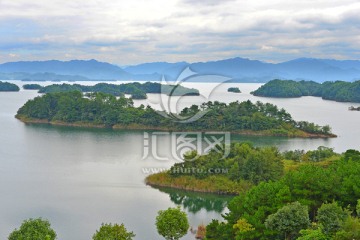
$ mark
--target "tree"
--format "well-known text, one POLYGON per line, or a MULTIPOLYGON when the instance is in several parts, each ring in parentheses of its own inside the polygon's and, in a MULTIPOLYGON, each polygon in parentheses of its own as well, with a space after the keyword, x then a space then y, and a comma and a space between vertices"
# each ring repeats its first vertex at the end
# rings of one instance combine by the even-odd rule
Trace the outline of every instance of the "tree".
POLYGON ((248 223, 246 219, 245 219, 242 218, 238 220, 236 224, 233 225, 233 227, 236 231, 237 238, 235 239, 240 240, 246 239, 246 233, 256 230, 255 229, 250 223, 248 223))
POLYGON ((50 224, 48 220, 44 220, 40 218, 36 218, 38 219, 29 219, 24 221, 20 227, 19 230, 16 229, 9 235, 8 240, 52 240, 56 239, 56 232, 52 229, 50 224))
POLYGON ((211 223, 206 226, 206 240, 226 240, 233 239, 233 235, 232 233, 233 229, 230 226, 230 225, 223 222, 218 222, 220 221, 216 220, 213 219, 211 223))
POLYGON ((158 212, 158 216, 156 218, 156 225, 158 233, 166 239, 169 240, 177 240, 184 236, 187 232, 189 228, 188 218, 187 217, 186 213, 180 210, 180 206, 176 208, 169 208, 166 210, 162 210, 158 212))
POLYGON ((322 205, 318 210, 317 215, 317 219, 319 223, 323 226, 323 230, 325 234, 330 236, 334 234, 339 230, 340 230, 343 223, 349 216, 350 215, 347 211, 342 209, 337 203, 338 202, 334 202, 332 203, 328 203, 322 204, 322 205))
POLYGON ((342 225, 341 230, 336 233, 334 237, 334 240, 349 240, 360 239, 360 219, 358 218, 352 217, 348 217, 344 222, 342 225))
POLYGON ((109 224, 102 224, 102 225, 98 231, 93 235, 93 240, 132 240, 135 235, 133 232, 128 232, 124 225, 124 224, 119 225, 117 224, 112 225, 111 223, 109 224))
POLYGON ((231 227, 236 224, 238 220, 242 218, 247 220, 257 231, 251 231, 246 233, 246 239, 270 239, 274 236, 274 231, 267 229, 264 223, 268 216, 269 215, 275 213, 280 208, 291 201, 291 196, 289 188, 281 181, 276 182, 271 182, 265 183, 263 182, 247 191, 234 198, 228 205, 229 213, 225 215, 225 219, 227 220, 231 227))
POLYGON ((300 233, 301 236, 296 239, 298 240, 329 240, 329 238, 324 234, 320 228, 316 228, 318 229, 311 229, 301 230, 300 233))
POLYGON ((278 210, 276 213, 269 216, 268 217, 265 222, 265 226, 270 229, 277 231, 285 236, 285 240, 289 240, 298 234, 300 230, 305 229, 310 226, 310 222, 308 212, 308 207, 302 205, 298 202, 294 202, 287 205, 278 210))

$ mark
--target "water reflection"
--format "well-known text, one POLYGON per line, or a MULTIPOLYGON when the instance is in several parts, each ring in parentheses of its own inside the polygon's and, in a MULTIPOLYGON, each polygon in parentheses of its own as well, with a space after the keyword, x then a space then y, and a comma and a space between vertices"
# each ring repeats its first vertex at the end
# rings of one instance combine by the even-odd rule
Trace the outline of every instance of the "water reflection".
POLYGON ((187 211, 194 214, 198 213, 202 210, 206 210, 208 212, 213 211, 219 213, 223 213, 223 212, 227 206, 228 202, 232 199, 232 196, 224 196, 212 194, 202 193, 198 193, 180 190, 167 188, 156 188, 161 192, 169 194, 170 200, 174 203, 183 207, 187 211))

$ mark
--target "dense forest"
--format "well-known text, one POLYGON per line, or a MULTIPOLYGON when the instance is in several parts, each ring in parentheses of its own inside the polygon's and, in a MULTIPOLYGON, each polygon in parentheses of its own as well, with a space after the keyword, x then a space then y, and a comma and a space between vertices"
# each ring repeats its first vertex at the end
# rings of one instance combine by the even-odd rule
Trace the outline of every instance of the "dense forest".
POLYGON ((349 150, 342 154, 337 154, 330 148, 320 147, 316 150, 306 152, 301 150, 282 152, 273 147, 256 148, 249 143, 234 143, 231 147, 231 151, 227 159, 221 159, 222 154, 215 150, 194 159, 195 152, 190 152, 184 155, 184 162, 175 164, 169 171, 151 175, 146 179, 149 184, 155 186, 167 186, 197 191, 217 188, 219 193, 230 193, 234 191, 239 191, 239 195, 233 198, 228 205, 229 212, 225 214, 225 222, 214 220, 206 227, 206 240, 237 240, 241 239, 252 240, 275 240, 279 239, 294 240, 345 240, 360 239, 360 190, 360 182, 358 177, 360 173, 360 152, 355 150, 349 150), (209 172, 208 169, 227 169, 227 171, 209 172), (189 169, 195 169, 191 175, 189 169))
POLYGON ((41 85, 37 84, 24 84, 23 87, 25 90, 39 90, 43 87, 41 85))
POLYGON ((15 92, 20 91, 20 88, 15 84, 7 82, 4 82, 0 81, 0 92, 15 92))
POLYGON ((228 206, 229 212, 225 217, 226 222, 213 221, 207 228, 207 240, 245 239, 268 240, 276 239, 321 240, 331 239, 344 240, 360 239, 360 206, 359 202, 360 194, 360 182, 358 177, 360 173, 360 152, 353 150, 349 150, 336 160, 331 162, 325 167, 318 164, 304 164, 295 171, 290 171, 277 181, 262 182, 245 193, 241 194, 233 199, 228 206))
POLYGON ((254 147, 252 143, 246 142, 241 143, 233 143, 228 147, 230 151, 227 157, 223 160, 225 146, 217 146, 206 154, 200 155, 195 151, 188 152, 183 156, 184 162, 174 164, 168 172, 163 172, 149 176, 146 181, 151 186, 169 187, 202 192, 209 192, 221 194, 237 194, 246 192, 251 187, 257 185, 262 182, 276 181, 283 177, 285 172, 296 169, 305 164, 311 163, 322 165, 327 164, 329 160, 338 158, 339 154, 335 153, 332 148, 320 147, 316 150, 306 152, 300 150, 281 152, 275 147, 254 147))
POLYGON ((297 122, 283 109, 278 109, 277 106, 267 103, 265 104, 260 102, 254 103, 250 101, 240 102, 233 102, 229 104, 221 103, 216 101, 204 103, 200 106, 194 105, 188 108, 184 108, 180 114, 176 115, 176 120, 169 117, 164 117, 165 112, 158 112, 148 106, 134 107, 132 99, 122 97, 117 98, 112 95, 101 93, 93 93, 87 94, 85 98, 81 92, 75 91, 76 92, 53 93, 46 94, 29 101, 22 107, 18 111, 16 117, 26 122, 36 122, 39 120, 56 124, 59 123, 70 125, 88 125, 109 127, 116 128, 169 130, 184 131, 229 131, 235 133, 270 135, 297 137, 334 137, 329 126, 319 126, 313 123, 305 122, 297 122), (194 116, 200 116, 198 120, 187 123, 175 121, 179 119, 190 119, 194 116))
POLYGON ((321 97, 327 100, 332 100, 340 102, 360 102, 360 81, 350 82, 339 81, 331 82, 325 82, 321 84, 311 81, 299 81, 299 82, 291 80, 280 80, 276 79, 268 82, 252 93, 253 95, 257 96, 270 97, 289 98, 305 96, 312 96, 321 97))
POLYGON ((196 89, 188 88, 178 85, 163 85, 159 83, 154 83, 150 82, 142 83, 134 82, 132 83, 117 84, 99 83, 93 86, 88 86, 77 84, 69 85, 71 84, 55 84, 48 86, 40 88, 39 93, 44 93, 67 92, 73 91, 88 92, 97 92, 109 94, 116 96, 124 96, 124 94, 130 94, 133 99, 147 99, 146 93, 161 93, 173 96, 198 96, 200 92, 196 89))

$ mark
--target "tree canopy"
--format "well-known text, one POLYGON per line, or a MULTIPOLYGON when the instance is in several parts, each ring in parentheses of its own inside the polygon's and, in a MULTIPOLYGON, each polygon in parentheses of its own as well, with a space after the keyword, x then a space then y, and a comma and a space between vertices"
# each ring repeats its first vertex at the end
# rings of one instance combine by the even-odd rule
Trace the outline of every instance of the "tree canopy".
MULTIPOLYGON (((356 216, 358 205, 358 199, 360 199, 360 182, 357 176, 360 176, 360 162, 358 158, 360 154, 353 151, 349 150, 346 152, 351 152, 352 157, 348 158, 345 153, 336 157, 336 161, 330 161, 326 165, 322 165, 317 162, 309 162, 302 164, 298 169, 288 171, 283 177, 276 181, 262 182, 236 197, 228 205, 229 213, 225 214, 225 223, 211 223, 208 232, 211 236, 220 236, 218 240, 236 239, 238 232, 233 226, 241 219, 251 225, 256 230, 246 232, 246 239, 266 240, 279 239, 280 231, 283 235, 286 231, 284 229, 280 230, 279 221, 276 226, 269 223, 270 219, 275 220, 278 212, 290 203, 297 202, 308 209, 306 213, 313 222, 313 227, 308 228, 304 225, 299 239, 313 239, 309 236, 319 236, 319 239, 357 239, 360 233, 360 221, 356 216), (227 236, 222 237, 219 231, 226 232, 227 236)), ((285 215, 278 219, 282 219, 285 227, 293 226, 289 222, 285 222, 285 215)), ((294 239, 295 234, 290 234, 292 239, 294 239)), ((297 232, 302 229, 296 228, 297 232)))
POLYGON ((184 236, 188 232, 189 226, 188 219, 186 213, 180 210, 179 206, 178 208, 169 208, 166 210, 162 210, 158 212, 158 216, 156 218, 156 225, 158 233, 162 236, 167 240, 177 240, 184 236))
POLYGON ((256 96, 270 97, 289 98, 305 96, 312 96, 321 97, 327 100, 332 100, 340 102, 360 102, 360 81, 350 82, 339 81, 331 82, 325 82, 321 84, 311 81, 305 81, 283 80, 275 79, 265 84, 256 90, 251 93, 256 96))
POLYGON ((184 108, 180 114, 176 115, 176 119, 188 119, 199 113, 200 118, 192 122, 181 122, 175 121, 170 117, 163 117, 168 113, 155 111, 154 108, 141 106, 137 108, 133 106, 132 100, 124 97, 117 98, 112 95, 101 93, 89 93, 84 97, 81 92, 77 91, 71 92, 51 93, 40 96, 28 101, 18 111, 17 118, 24 119, 46 120, 50 122, 75 123, 74 122, 97 125, 103 125, 109 127, 116 125, 120 128, 125 128, 128 126, 139 126, 143 129, 156 129, 190 131, 228 131, 236 133, 240 133, 243 131, 255 131, 265 135, 287 136, 294 137, 296 136, 305 137, 313 134, 317 136, 321 135, 329 137, 333 136, 330 131, 330 126, 320 126, 313 123, 303 122, 297 122, 283 109, 279 109, 274 105, 266 103, 246 101, 242 102, 233 102, 228 104, 217 102, 218 101, 204 103, 200 106, 194 105, 189 108, 184 108))
POLYGON ((165 85, 158 83, 154 83, 150 82, 142 83, 134 82, 132 83, 115 84, 103 83, 99 83, 93 86, 91 86, 76 84, 71 85, 69 84, 55 84, 43 87, 39 89, 39 93, 50 93, 65 92, 78 91, 86 93, 94 92, 110 94, 114 96, 124 96, 124 94, 128 94, 132 96, 133 99, 147 99, 146 93, 160 93, 170 95, 172 96, 199 95, 199 91, 195 89, 191 88, 187 88, 179 85, 165 85))
POLYGON ((0 92, 16 92, 20 91, 20 88, 15 84, 7 82, 4 82, 0 81, 0 92))
POLYGON ((16 229, 9 235, 8 240, 30 240, 28 239, 35 240, 55 240, 57 235, 56 236, 56 232, 52 229, 50 224, 48 220, 44 220, 40 218, 36 219, 31 219, 25 220, 22 224, 19 229, 16 229))
POLYGON ((23 87, 25 90, 38 90, 42 88, 42 86, 38 84, 24 84, 23 87))
POLYGON ((113 224, 109 223, 111 224, 102 224, 102 225, 99 230, 97 230, 92 239, 95 240, 132 240, 135 235, 133 232, 128 232, 124 225, 124 224, 119 225, 117 224, 113 224))

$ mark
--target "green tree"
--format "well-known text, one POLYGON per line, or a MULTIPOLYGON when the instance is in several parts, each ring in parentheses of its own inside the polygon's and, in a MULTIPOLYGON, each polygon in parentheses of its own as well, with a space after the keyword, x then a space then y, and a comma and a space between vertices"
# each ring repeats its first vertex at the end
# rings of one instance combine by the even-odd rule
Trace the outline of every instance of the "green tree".
POLYGON ((135 235, 133 232, 128 232, 124 225, 124 224, 119 225, 117 224, 112 225, 111 223, 109 224, 102 224, 102 225, 99 230, 97 230, 92 239, 95 240, 132 240, 135 235))
POLYGON ((216 220, 213 219, 211 223, 206 226, 206 240, 226 240, 233 239, 233 235, 232 233, 233 229, 231 229, 230 225, 223 222, 218 222, 220 221, 216 220))
POLYGON ((236 231, 236 240, 240 240, 247 239, 247 233, 255 230, 255 229, 251 224, 246 221, 248 220, 241 218, 243 219, 239 219, 236 224, 233 225, 233 227, 236 231))
POLYGON ((291 195, 288 187, 283 182, 279 181, 277 182, 269 182, 267 183, 263 182, 235 198, 229 203, 228 207, 230 211, 225 217, 225 218, 229 223, 231 227, 237 223, 238 219, 244 218, 257 230, 246 233, 248 239, 271 239, 275 232, 266 228, 264 223, 268 215, 275 213, 280 208, 291 201, 291 195))
POLYGON ((342 225, 341 230, 340 230, 335 234, 334 239, 335 240, 349 240, 360 239, 360 219, 358 218, 352 217, 348 217, 344 222, 342 225))
POLYGON ((322 205, 318 210, 317 215, 317 219, 319 223, 323 226, 323 230, 325 234, 330 236, 334 234, 339 230, 340 230, 343 223, 349 216, 350 215, 348 211, 344 210, 341 206, 339 206, 337 202, 332 202, 334 203, 328 203, 322 204, 322 205))
POLYGON ((166 239, 169 240, 177 240, 184 236, 187 232, 189 228, 188 218, 187 217, 186 213, 180 210, 180 206, 176 208, 169 208, 166 210, 162 210, 158 212, 158 216, 156 218, 156 225, 158 233, 166 239))
POLYGON ((305 229, 310 226, 310 223, 307 206, 302 206, 299 202, 295 202, 287 205, 278 210, 277 212, 269 216, 268 217, 265 222, 265 226, 270 229, 277 231, 281 234, 283 234, 286 240, 292 239, 298 234, 300 230, 305 229))
POLYGON ((56 239, 56 232, 52 229, 50 224, 48 220, 44 220, 40 218, 36 218, 38 219, 31 219, 25 220, 22 224, 19 229, 16 229, 9 235, 8 240, 52 240, 56 239))
POLYGON ((299 240, 331 240, 322 232, 323 231, 319 228, 315 229, 311 229, 301 230, 300 233, 301 236, 296 239, 299 240))

